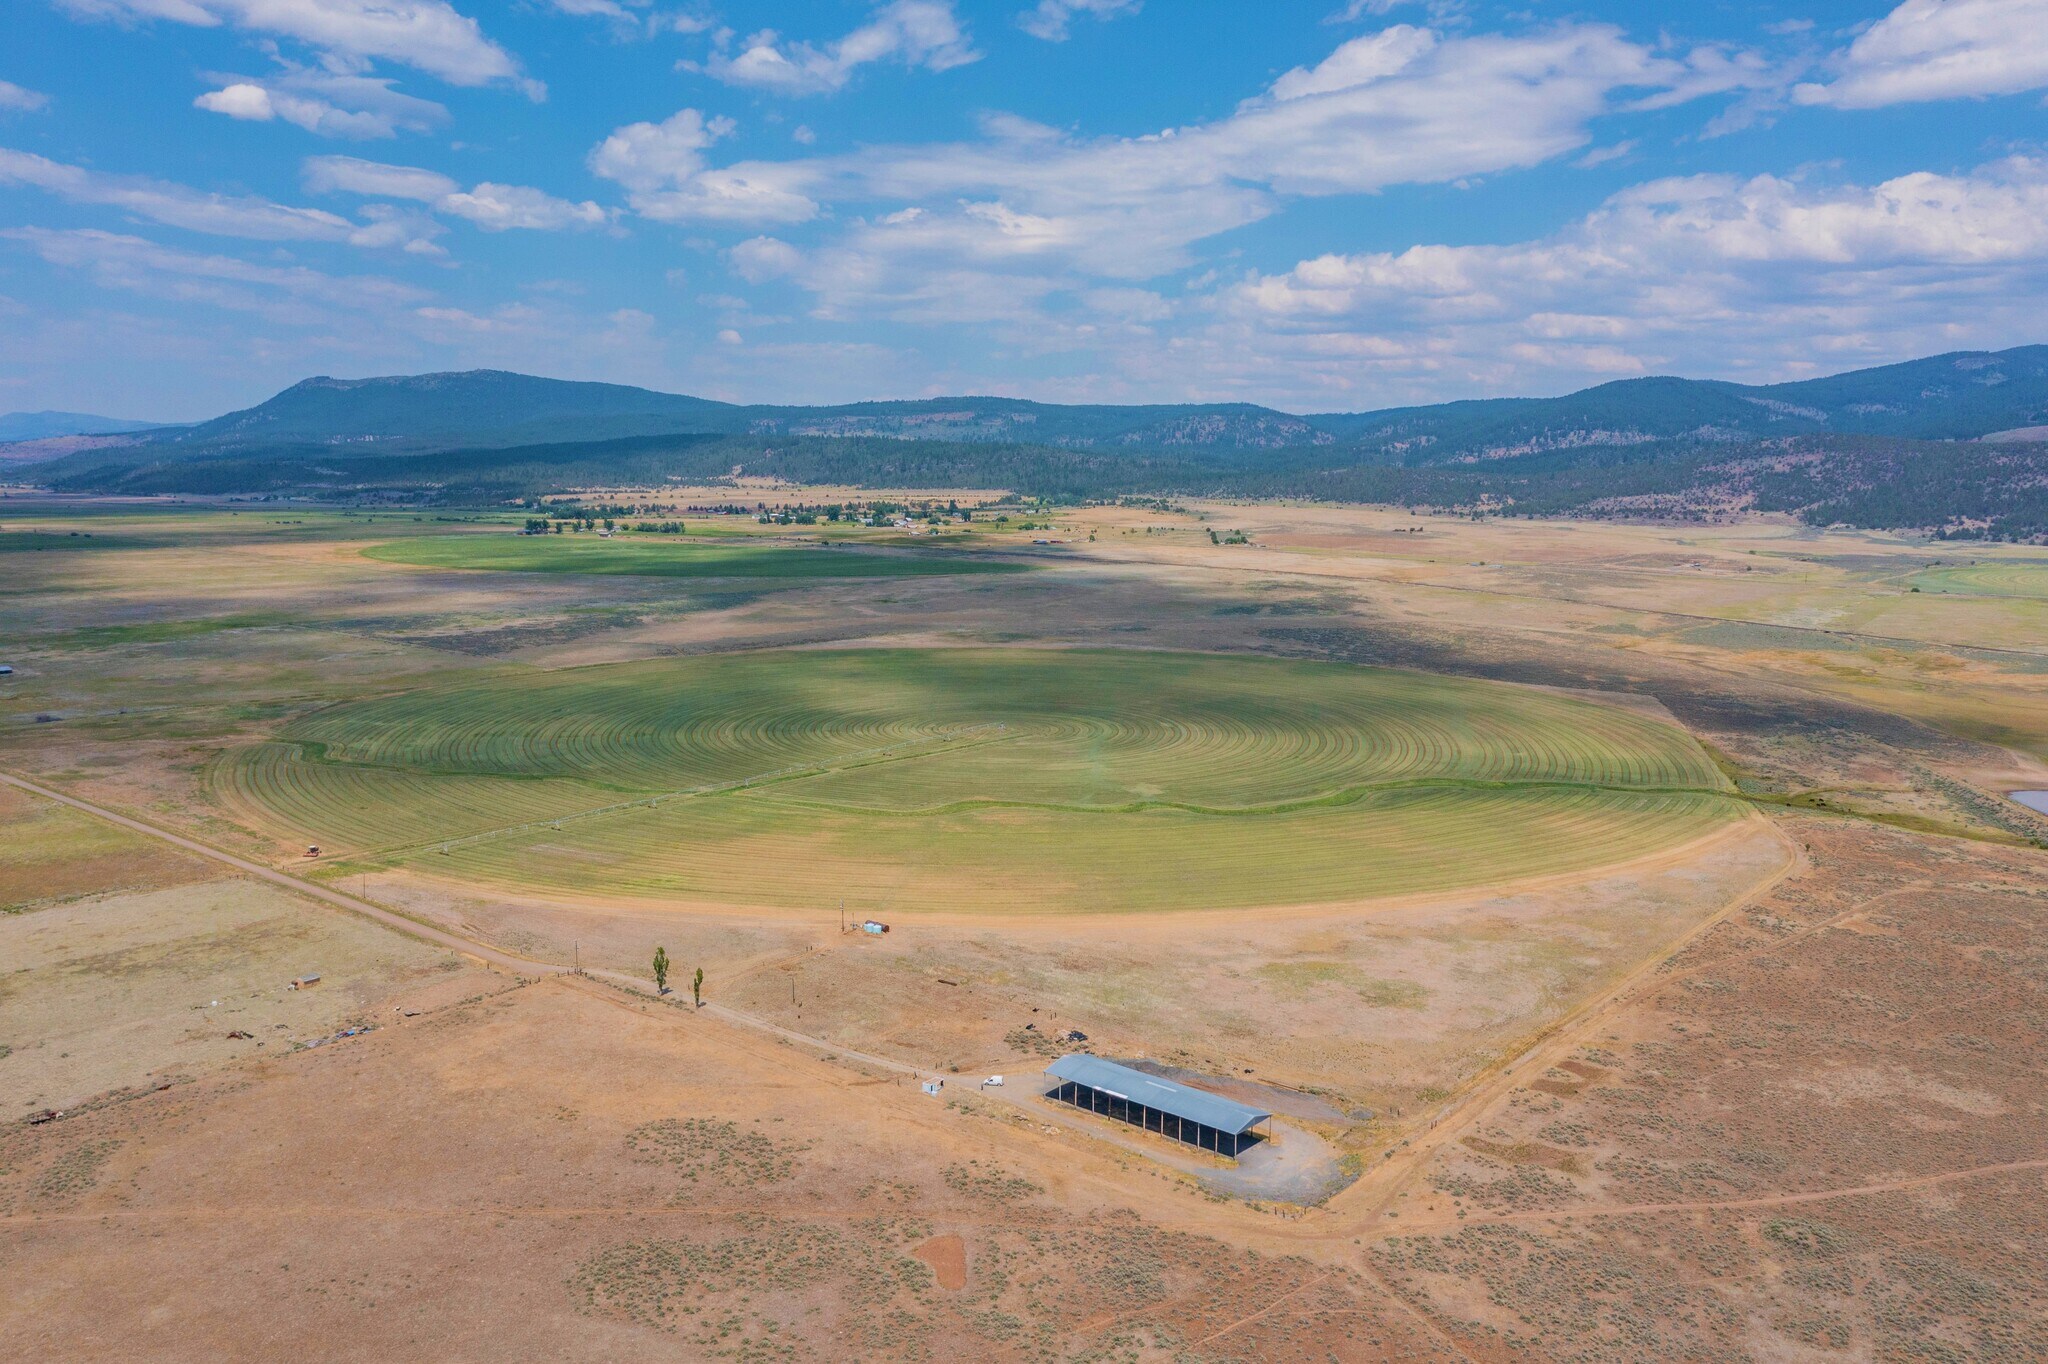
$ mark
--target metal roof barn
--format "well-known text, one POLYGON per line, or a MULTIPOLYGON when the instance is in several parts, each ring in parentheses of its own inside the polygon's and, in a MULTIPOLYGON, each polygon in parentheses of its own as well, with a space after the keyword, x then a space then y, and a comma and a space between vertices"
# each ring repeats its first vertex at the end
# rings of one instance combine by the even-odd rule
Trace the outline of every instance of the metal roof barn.
POLYGON ((1232 1100, 1090 1055, 1076 1054, 1057 1058, 1045 1071, 1061 1082, 1049 1096, 1215 1152, 1236 1157, 1252 1128, 1273 1115, 1232 1100))

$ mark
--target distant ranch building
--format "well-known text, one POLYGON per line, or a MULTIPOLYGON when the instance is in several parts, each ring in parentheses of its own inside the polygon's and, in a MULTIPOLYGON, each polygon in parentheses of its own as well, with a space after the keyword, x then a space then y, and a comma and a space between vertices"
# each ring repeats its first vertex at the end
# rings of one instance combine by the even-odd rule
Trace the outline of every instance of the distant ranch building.
POLYGON ((1254 1129, 1273 1115, 1232 1100, 1090 1055, 1076 1054, 1058 1058, 1045 1071, 1058 1082, 1046 1096, 1233 1159, 1245 1148, 1265 1138, 1254 1129))

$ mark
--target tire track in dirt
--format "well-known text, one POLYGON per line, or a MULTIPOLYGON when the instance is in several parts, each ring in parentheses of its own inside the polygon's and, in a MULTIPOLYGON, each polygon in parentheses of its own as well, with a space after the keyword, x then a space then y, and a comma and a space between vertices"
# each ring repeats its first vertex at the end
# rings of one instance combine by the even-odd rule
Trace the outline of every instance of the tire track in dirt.
MULTIPOLYGON (((1726 966, 1778 953, 1864 914, 1870 907, 1893 897, 1929 888, 1934 883, 1924 879, 1869 896, 1827 919, 1761 945, 1676 972, 1660 973, 1660 969, 1740 910, 1752 904, 1806 864, 1802 854, 1769 881, 1756 888, 1701 925, 1663 956, 1646 963, 1605 997, 1592 1003, 1582 1015, 1558 1030, 1548 1042, 1512 1062, 1487 1088, 1460 1106, 1456 1114, 1430 1130, 1430 1143, 1399 1164, 1399 1172, 1388 1176, 1382 1199, 1365 1213, 1371 1222, 1360 1230, 1367 1235, 1391 1234, 1377 1225, 1377 1215, 1386 1212, 1401 1189, 1418 1176, 1430 1156, 1474 1125, 1500 1095, 1513 1087, 1512 1072, 1525 1072, 1540 1060, 1546 1067, 1576 1046, 1579 1040, 1636 1002, 1643 987, 1659 989, 1726 966)), ((1410 1219, 1401 1230, 1411 1231, 1418 1224, 1410 1219)), ((1460 1225, 1486 1219, 1465 1218, 1460 1225)), ((1373 1179, 1370 1171, 1361 1184, 1373 1179)))
POLYGON ((2048 1170, 2048 1156, 1832 1189, 1803 1191, 1720 1200, 1692 1200, 1675 1202, 1581 1207, 1459 1217, 1439 1215, 1429 1219, 1413 1218, 1403 1228, 1404 1234, 1483 1225, 1721 1211, 1788 1206, 1901 1192, 1942 1185, 1963 1180, 2031 1170, 2048 1170))
POLYGON ((401 933, 457 952, 489 965, 521 974, 568 974, 572 967, 531 959, 437 928, 399 912, 317 884, 191 838, 1 771, 0 782, 105 820, 223 864, 248 875, 334 907, 367 917, 401 933))

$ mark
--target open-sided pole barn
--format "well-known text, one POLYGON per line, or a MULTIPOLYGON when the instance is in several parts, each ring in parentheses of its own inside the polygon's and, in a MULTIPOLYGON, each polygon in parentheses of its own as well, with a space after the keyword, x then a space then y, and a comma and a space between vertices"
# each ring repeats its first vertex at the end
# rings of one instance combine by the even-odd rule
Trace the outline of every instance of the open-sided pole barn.
POLYGON ((1096 1057, 1076 1054, 1058 1058, 1045 1071, 1058 1082, 1046 1096, 1233 1159, 1263 1136, 1254 1129, 1272 1115, 1224 1097, 1096 1057))

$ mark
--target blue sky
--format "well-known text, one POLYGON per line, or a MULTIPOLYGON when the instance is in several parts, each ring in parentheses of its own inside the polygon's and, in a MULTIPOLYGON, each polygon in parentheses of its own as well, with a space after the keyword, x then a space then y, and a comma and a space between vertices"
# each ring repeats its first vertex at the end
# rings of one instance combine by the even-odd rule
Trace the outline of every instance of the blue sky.
POLYGON ((2048 342, 2048 0, 1918 0, 1817 4, 1135 0, 10 0, 0 50, 0 409, 60 408, 175 421, 247 405, 302 377, 496 367, 754 401, 800 402, 987 392, 1073 402, 1248 400, 1300 411, 1356 410, 1474 396, 1553 393, 1646 372, 1775 381, 1954 349, 2048 342))

